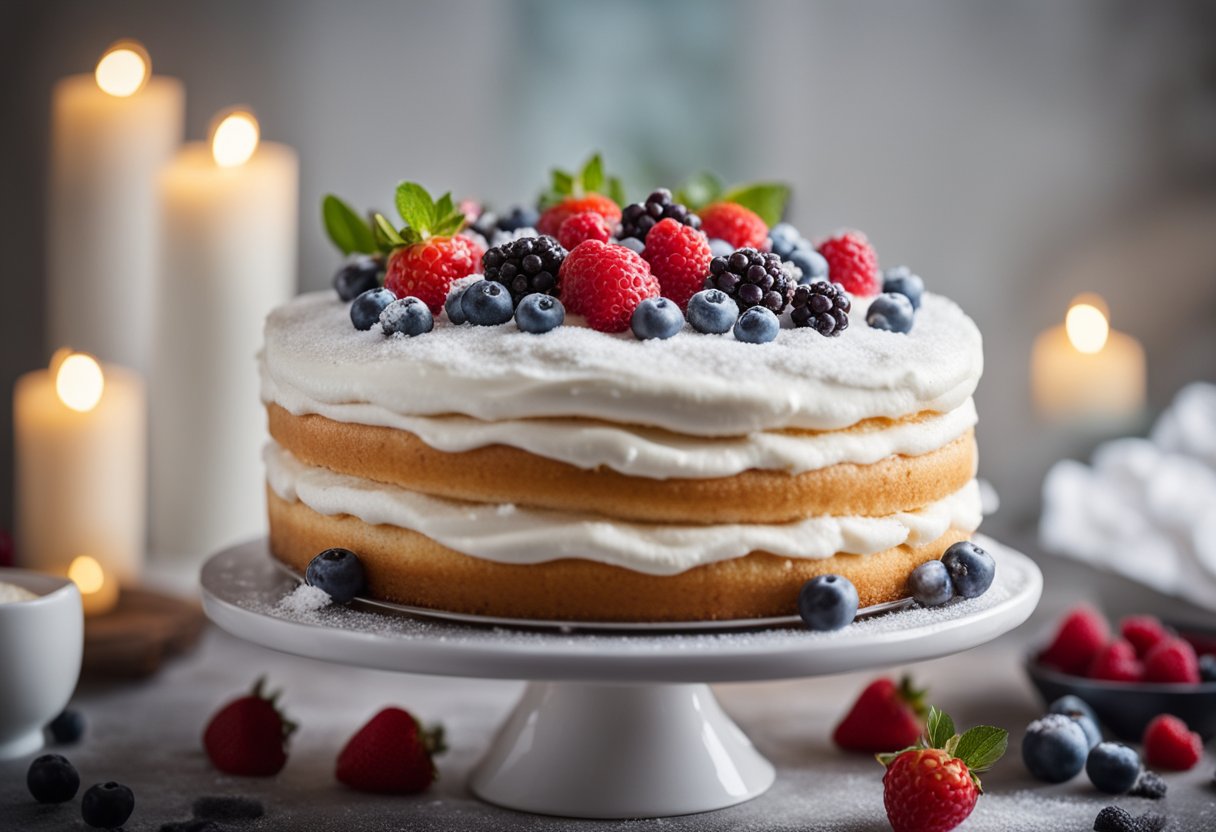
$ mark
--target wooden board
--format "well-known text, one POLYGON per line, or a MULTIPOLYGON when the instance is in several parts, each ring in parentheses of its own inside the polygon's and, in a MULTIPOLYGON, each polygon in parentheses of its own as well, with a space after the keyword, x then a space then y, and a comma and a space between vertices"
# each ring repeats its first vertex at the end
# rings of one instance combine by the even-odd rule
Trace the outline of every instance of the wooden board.
POLYGON ((117 607, 109 613, 86 618, 82 676, 91 679, 133 679, 147 677, 157 672, 169 658, 186 653, 194 647, 207 622, 199 602, 139 588, 123 587, 117 607))

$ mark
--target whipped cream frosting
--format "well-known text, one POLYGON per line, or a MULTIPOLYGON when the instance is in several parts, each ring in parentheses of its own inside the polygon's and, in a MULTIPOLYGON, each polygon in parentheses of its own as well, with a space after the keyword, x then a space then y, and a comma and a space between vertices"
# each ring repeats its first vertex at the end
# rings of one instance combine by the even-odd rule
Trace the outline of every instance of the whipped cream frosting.
POLYGON ((871 554, 905 543, 916 545, 933 541, 952 528, 970 532, 981 522, 980 492, 974 480, 960 491, 918 510, 881 517, 821 516, 786 524, 673 525, 620 522, 589 514, 519 507, 509 504, 479 504, 454 501, 411 492, 401 488, 302 464, 286 450, 272 443, 265 450, 268 483, 276 495, 289 502, 299 501, 323 515, 349 514, 373 525, 386 524, 414 530, 456 551, 497 562, 529 564, 569 557, 596 561, 654 575, 673 575, 706 563, 741 557, 757 550, 792 558, 824 559, 838 553, 871 554))
POLYGON ((924 411, 947 413, 961 407, 972 395, 982 371, 982 339, 976 326, 955 303, 939 295, 925 294, 913 331, 906 335, 868 328, 864 321, 865 301, 854 302, 851 328, 838 338, 825 338, 810 329, 784 329, 777 340, 763 346, 738 342, 730 334, 709 337, 687 328, 669 340, 638 342, 631 334, 604 334, 581 325, 578 316, 568 316, 566 325, 540 337, 517 331, 513 323, 488 328, 453 326, 441 315, 433 331, 417 338, 386 337, 376 329, 360 333, 350 325, 347 306, 330 291, 305 294, 274 310, 265 322, 264 372, 278 391, 292 391, 319 405, 369 404, 401 417, 460 414, 484 421, 553 417, 579 417, 653 427, 696 436, 739 436, 784 428, 839 429, 872 417, 904 417, 924 411))

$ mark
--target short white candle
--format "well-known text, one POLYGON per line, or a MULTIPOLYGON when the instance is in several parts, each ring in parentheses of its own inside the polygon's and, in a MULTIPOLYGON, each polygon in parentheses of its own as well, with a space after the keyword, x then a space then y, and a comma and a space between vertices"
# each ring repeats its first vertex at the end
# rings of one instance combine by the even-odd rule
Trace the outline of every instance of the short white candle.
POLYGON ((81 585, 87 612, 102 612, 114 605, 119 584, 137 581, 143 565, 146 528, 146 406, 143 382, 135 372, 111 364, 99 365, 90 355, 60 353, 49 370, 37 370, 19 377, 14 392, 18 566, 84 579, 81 585), (96 570, 83 561, 72 568, 81 557, 93 560, 96 570))
POLYGON ((163 172, 160 185, 165 212, 165 235, 157 316, 156 353, 152 390, 152 546, 156 553, 198 560, 223 544, 260 533, 264 527, 264 502, 259 453, 266 435, 255 360, 266 314, 295 293, 298 207, 298 157, 285 145, 259 141, 257 122, 248 112, 232 112, 217 122, 211 144, 187 143, 163 172))
POLYGON ((60 80, 53 89, 47 243, 49 335, 51 347, 66 343, 141 372, 148 371, 158 242, 157 173, 183 139, 185 89, 177 79, 151 75, 151 63, 138 43, 119 43, 104 54, 94 74, 75 75, 60 80))

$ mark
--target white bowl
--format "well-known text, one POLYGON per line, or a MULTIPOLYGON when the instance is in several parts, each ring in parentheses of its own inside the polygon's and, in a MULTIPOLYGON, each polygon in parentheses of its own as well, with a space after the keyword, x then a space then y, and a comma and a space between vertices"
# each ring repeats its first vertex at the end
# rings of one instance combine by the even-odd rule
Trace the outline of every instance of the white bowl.
POLYGON ((0 760, 29 755, 44 745, 44 726, 64 709, 75 689, 81 668, 83 644, 83 614, 81 596, 75 584, 66 579, 20 569, 0 569, 0 581, 25 588, 39 597, 29 600, 0 604, 0 760))

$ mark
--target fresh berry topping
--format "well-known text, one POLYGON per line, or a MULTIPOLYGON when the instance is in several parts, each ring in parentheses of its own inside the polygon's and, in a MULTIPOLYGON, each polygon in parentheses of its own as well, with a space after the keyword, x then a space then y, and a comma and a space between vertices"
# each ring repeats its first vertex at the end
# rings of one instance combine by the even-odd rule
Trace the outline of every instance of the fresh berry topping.
POLYGON ((1146 655, 1144 663, 1144 680, 1148 682, 1186 684, 1196 684, 1200 682, 1198 660, 1193 647, 1183 639, 1170 637, 1159 643, 1146 655))
POLYGON ((740 248, 727 257, 713 257, 709 264, 709 275, 705 280, 703 288, 721 290, 734 299, 741 311, 760 305, 776 313, 782 312, 790 302, 794 293, 794 283, 789 274, 782 268, 780 258, 773 254, 759 251, 753 248, 740 248))
POLYGON ((828 265, 826 259, 814 249, 809 247, 805 248, 799 247, 790 252, 789 257, 783 258, 795 266, 801 274, 798 280, 799 284, 805 284, 828 280, 828 265))
POLYGON ((602 332, 620 332, 629 328, 632 314, 643 299, 659 297, 659 285, 645 260, 625 247, 592 240, 579 244, 566 258, 559 275, 559 283, 564 303, 570 312, 583 315, 591 327, 602 332))
POLYGON ((1122 744, 1110 742, 1103 742, 1094 747, 1089 753, 1085 768, 1089 779, 1098 790, 1110 794, 1123 794, 1131 790, 1141 775, 1141 764, 1137 753, 1131 748, 1122 744))
POLYGON ((798 599, 799 614, 809 630, 830 631, 842 629, 854 620, 859 604, 858 592, 852 582, 840 575, 830 574, 816 577, 806 582, 801 589, 798 599))
POLYGON ((625 247, 638 254, 641 255, 646 247, 644 242, 633 237, 627 237, 622 239, 618 240, 618 244, 625 247))
POLYGON ((469 222, 466 232, 476 233, 479 237, 485 240, 490 240, 498 229, 498 217, 496 213, 490 210, 481 210, 471 218, 465 208, 465 204, 463 201, 459 206, 469 222))
POLYGON ((1093 748, 1103 740, 1097 723, 1097 719, 1092 710, 1084 701, 1073 695, 1066 695, 1052 703, 1048 710, 1049 713, 1062 714, 1074 720, 1082 729, 1085 734, 1089 748, 1093 748))
POLYGON ((612 229, 601 214, 589 211, 572 215, 563 221, 557 233, 557 238, 563 247, 570 250, 585 240, 597 240, 601 242, 607 242, 612 236, 612 229))
POLYGON ((446 750, 441 725, 424 729, 410 713, 399 708, 391 707, 382 710, 352 736, 340 753, 336 766, 336 778, 345 785, 358 791, 386 794, 413 794, 426 790, 437 777, 433 757, 446 750))
POLYGON ((1175 716, 1165 714, 1155 717, 1146 728, 1143 739, 1143 748, 1146 762, 1152 767, 1173 771, 1183 771, 1191 769, 1199 762, 1203 752, 1202 740, 1198 734, 1189 730, 1185 722, 1175 716))
POLYGON ((287 762, 286 744, 297 726, 284 718, 277 708, 278 693, 269 696, 264 693, 264 678, 257 681, 251 693, 232 701, 219 710, 210 720, 203 734, 204 748, 212 764, 224 773, 242 776, 271 776, 278 773, 287 762))
POLYGON ((827 337, 839 336, 849 325, 848 313, 851 308, 851 300, 841 284, 818 281, 812 283, 799 285, 794 291, 792 303, 791 319, 796 327, 809 327, 827 337))
POLYGON ((984 550, 970 541, 961 541, 951 545, 940 558, 950 574, 956 593, 965 598, 973 598, 984 594, 990 587, 995 577, 996 565, 992 556, 984 550))
POLYGON ((533 209, 520 206, 513 206, 509 213, 497 219, 497 231, 512 232, 525 228, 535 228, 539 220, 539 214, 533 209))
POLYGON ((818 250, 828 263, 828 273, 832 281, 842 284, 847 291, 856 296, 871 296, 880 293, 882 280, 878 267, 878 258, 864 234, 857 231, 847 231, 821 243, 818 250))
POLYGON ((808 246, 811 245, 791 223, 782 222, 773 226, 768 233, 771 251, 779 256, 784 260, 788 260, 790 253, 801 244, 808 246))
POLYGON ((1110 631, 1105 619, 1093 608, 1083 605, 1072 610, 1060 623, 1052 642, 1039 656, 1039 662, 1068 674, 1083 675, 1096 654, 1110 639, 1110 631))
POLYGON ((455 325, 462 325, 467 322, 461 304, 461 300, 466 287, 450 291, 445 301, 444 309, 449 321, 455 325))
POLYGON ((1201 680, 1205 682, 1216 682, 1216 654, 1206 654, 1198 658, 1198 662, 1201 680))
POLYGON ((918 566, 909 576, 908 589, 913 598, 923 606, 929 607, 941 605, 951 600, 954 594, 954 589, 947 567, 939 560, 930 560, 918 566))
POLYGON ((705 236, 691 226, 682 224, 673 219, 662 219, 649 233, 642 256, 650 265, 652 274, 656 277, 665 296, 674 301, 681 310, 685 309, 691 296, 701 289, 710 271, 710 263, 713 257, 705 236))
POLYGON ((85 730, 85 720, 82 714, 78 711, 70 709, 66 709, 48 724, 47 729, 53 742, 58 745, 74 744, 82 738, 85 730))
POLYGON ((104 829, 115 829, 122 826, 130 817, 134 810, 135 800, 132 790, 125 785, 112 781, 94 785, 84 793, 81 803, 81 815, 86 825, 104 829))
POLYGON ((1049 714, 1028 725, 1022 744, 1022 756, 1025 766, 1034 777, 1047 783, 1060 783, 1071 779, 1083 769, 1089 752, 1089 745, 1083 729, 1071 718, 1062 714, 1049 714))
POLYGON ((699 291, 690 298, 687 309, 687 319, 696 331, 708 334, 722 334, 731 330, 738 317, 738 308, 734 301, 722 291, 715 289, 699 291))
POLYGON ((380 323, 385 336, 399 335, 411 337, 433 330, 434 318, 428 307, 420 299, 413 297, 405 297, 392 302, 381 312, 380 323))
POLYGON ((565 311, 560 300, 549 295, 538 293, 534 293, 525 296, 516 308, 514 313, 517 326, 521 331, 534 334, 542 334, 552 330, 564 323, 565 311))
POLYGON ((777 338, 780 328, 780 323, 775 313, 759 305, 745 310, 737 319, 733 328, 735 339, 745 343, 760 344, 769 343, 777 338))
POLYGON ((229 821, 252 820, 262 817, 266 812, 262 802, 252 797, 220 795, 221 796, 203 796, 196 798, 192 805, 192 813, 195 818, 218 821, 229 821))
POLYGON ((712 238, 708 240, 713 257, 729 257, 735 251, 735 247, 728 242, 717 238, 712 238))
POLYGON ((634 311, 630 323, 631 330, 638 340, 661 340, 670 338, 677 334, 684 327, 684 316, 674 301, 664 297, 643 299, 634 311))
POLYGON ((346 604, 365 591, 366 579, 364 568, 358 556, 352 551, 342 548, 330 548, 316 555, 309 563, 305 573, 305 580, 308 585, 316 587, 327 593, 335 603, 346 604))
POLYGON ((420 298, 435 316, 442 309, 453 280, 480 271, 480 261, 483 254, 481 247, 470 238, 458 235, 453 237, 433 237, 425 241, 396 249, 389 258, 384 286, 399 297, 412 296, 420 298))
POLYGON ((1169 633, 1159 619, 1150 615, 1137 615, 1124 618, 1120 624, 1120 631, 1123 638, 1132 644, 1138 657, 1144 659, 1154 647, 1168 637, 1169 633))
POLYGON ((341 300, 348 302, 364 292, 379 287, 381 277, 384 271, 384 262, 381 258, 365 255, 361 255, 350 260, 337 271, 333 280, 334 287, 341 300))
POLYGON ((622 212, 619 236, 623 238, 632 237, 648 243, 648 233, 662 220, 668 219, 696 230, 701 228, 701 219, 682 204, 674 202, 671 192, 663 187, 651 193, 643 203, 633 203, 626 206, 622 212))
POLYGON ((482 262, 486 279, 498 282, 509 288, 513 304, 526 295, 534 293, 557 294, 557 277, 568 252, 555 238, 548 236, 535 237, 524 237, 490 249, 484 256, 482 262))
POLYGON ((924 703, 925 690, 915 690, 909 677, 905 676, 898 686, 888 678, 876 679, 864 689, 846 716, 835 728, 832 738, 836 745, 845 750, 873 753, 898 751, 914 744, 922 731, 926 709, 924 703))
POLYGON ((73 765, 63 755, 47 754, 34 759, 27 772, 27 788, 37 802, 47 804, 62 803, 71 800, 78 791, 80 783, 79 775, 73 765))
POLYGON ((763 219, 753 211, 739 204, 732 202, 715 202, 703 208, 700 213, 701 229, 709 239, 724 239, 736 249, 749 248, 760 250, 768 248, 768 229, 763 219))
POLYGON ((468 323, 477 326, 496 326, 511 320, 513 313, 513 301, 509 289, 503 284, 493 280, 481 280, 468 287, 461 296, 461 309, 468 323))
POLYGON ((1091 662, 1086 674, 1089 678, 1120 682, 1138 682, 1143 678, 1144 668, 1136 656, 1135 650, 1129 642, 1118 638, 1101 649, 1091 662))
POLYGON ((866 317, 867 324, 872 328, 903 334, 910 332, 914 323, 914 308, 906 296, 896 293, 884 293, 875 297, 867 310, 866 317))
POLYGON ((562 224, 569 218, 579 213, 593 213, 601 216, 609 228, 614 228, 621 220, 621 208, 611 199, 596 192, 582 196, 573 196, 567 197, 543 212, 535 226, 541 234, 557 237, 562 224))
POLYGON ((1130 796, 1156 800, 1164 798, 1168 789, 1165 780, 1155 772, 1145 769, 1141 774, 1136 783, 1129 793, 1130 796))
POLYGON ((922 301, 924 290, 924 281, 906 266, 898 266, 885 271, 883 279, 882 288, 882 293, 894 293, 903 295, 909 300, 914 310, 919 309, 922 301))
POLYGON ((571 215, 589 211, 600 214, 607 222, 610 229, 615 229, 620 222, 621 212, 619 205, 623 200, 623 189, 618 179, 606 175, 602 159, 598 153, 591 156, 579 171, 573 172, 553 169, 550 188, 541 196, 542 213, 534 225, 541 233, 556 237, 563 222, 571 215))
POLYGON ((379 323, 380 316, 384 309, 398 298, 393 292, 384 288, 375 288, 364 292, 355 298, 350 307, 350 316, 352 323, 357 330, 366 331, 379 323))

